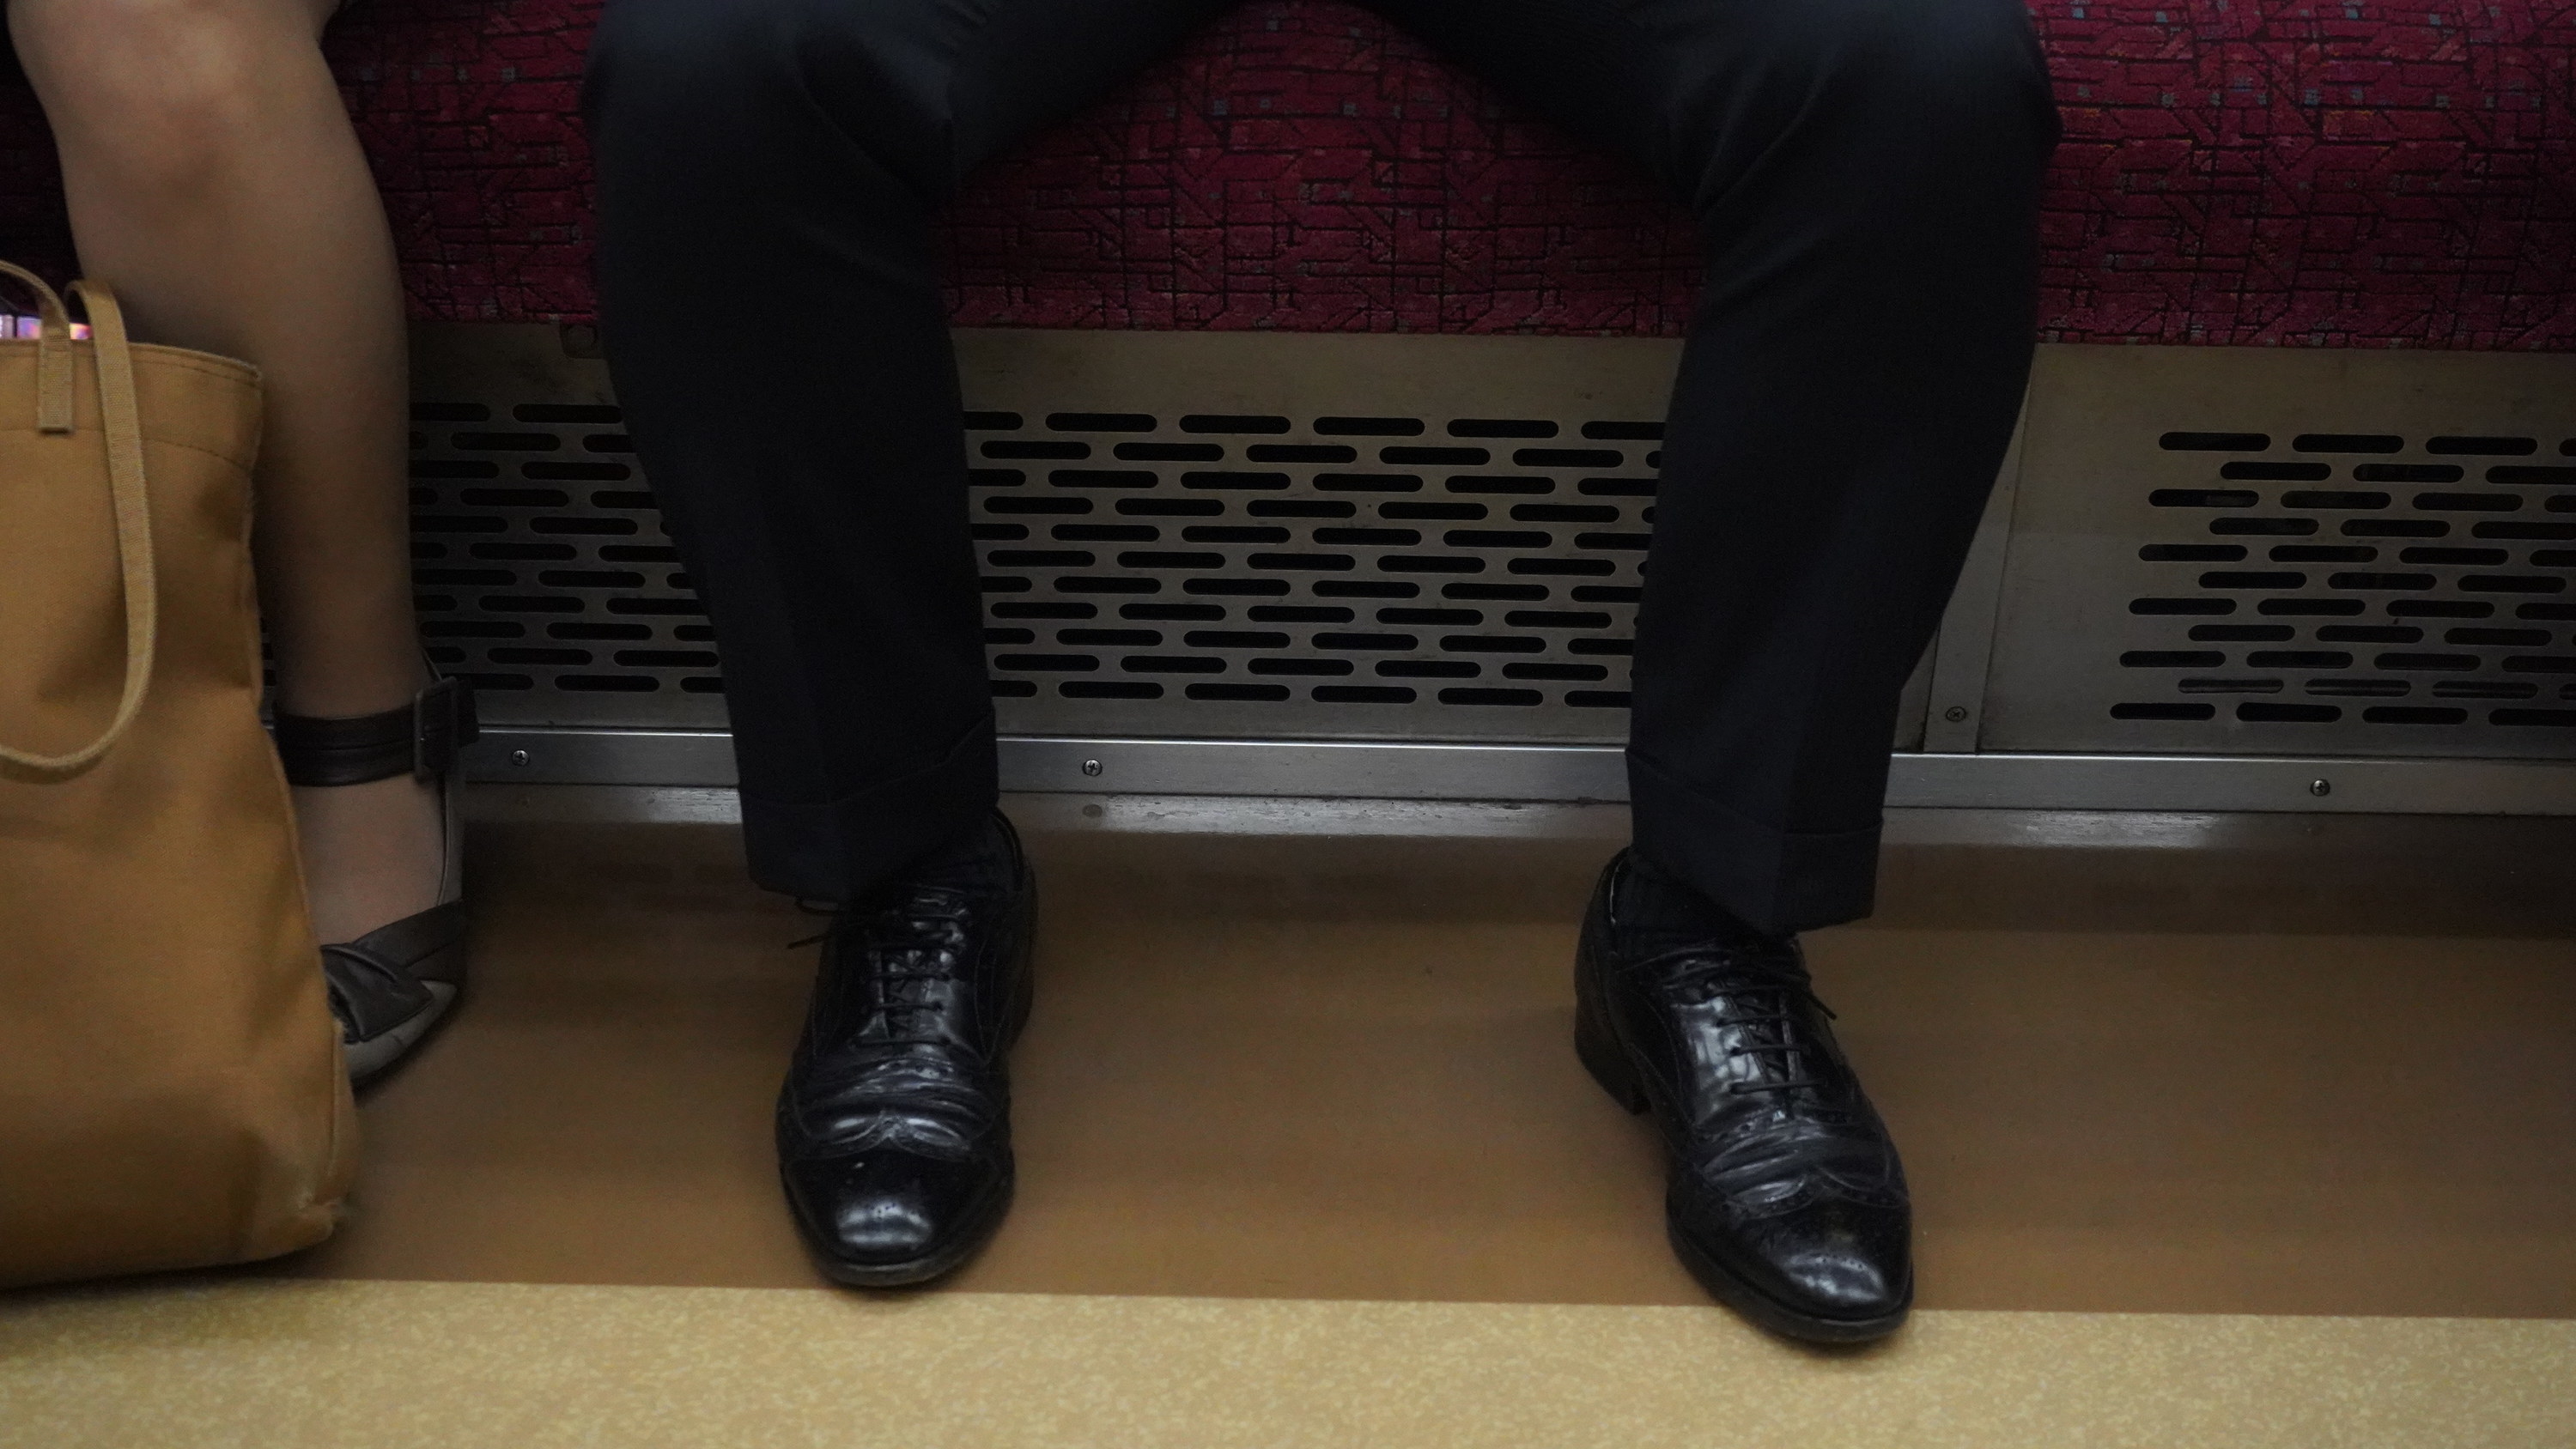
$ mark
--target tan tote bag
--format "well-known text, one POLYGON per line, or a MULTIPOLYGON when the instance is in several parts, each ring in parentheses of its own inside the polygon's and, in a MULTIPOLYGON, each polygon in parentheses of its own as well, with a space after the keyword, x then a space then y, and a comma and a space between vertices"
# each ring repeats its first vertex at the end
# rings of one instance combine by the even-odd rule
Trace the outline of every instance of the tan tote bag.
POLYGON ((261 679, 248 543, 250 476, 262 416, 259 377, 247 364, 193 351, 128 343, 113 296, 97 283, 77 283, 94 337, 74 341, 62 300, 28 271, 0 262, 39 301, 41 337, 0 341, 0 1284, 246 1261, 310 1245, 333 1231, 354 1162, 354 1113, 304 900, 286 784, 257 716, 261 679))

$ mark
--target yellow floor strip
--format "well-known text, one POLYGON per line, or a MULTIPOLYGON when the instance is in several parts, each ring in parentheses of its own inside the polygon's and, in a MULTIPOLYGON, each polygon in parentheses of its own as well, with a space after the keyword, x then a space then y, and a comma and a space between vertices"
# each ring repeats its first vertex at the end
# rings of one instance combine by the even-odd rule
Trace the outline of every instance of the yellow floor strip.
POLYGON ((236 1280, 16 1295, 0 1300, 0 1444, 51 1449, 542 1448, 549 1446, 1121 1446, 1761 1446, 2081 1446, 2563 1449, 2576 1442, 2576 1322, 1926 1312, 1894 1343, 1863 1352, 1809 1352, 1766 1339, 1720 1311, 1698 1309, 939 1294, 882 1299, 819 1291, 236 1280))

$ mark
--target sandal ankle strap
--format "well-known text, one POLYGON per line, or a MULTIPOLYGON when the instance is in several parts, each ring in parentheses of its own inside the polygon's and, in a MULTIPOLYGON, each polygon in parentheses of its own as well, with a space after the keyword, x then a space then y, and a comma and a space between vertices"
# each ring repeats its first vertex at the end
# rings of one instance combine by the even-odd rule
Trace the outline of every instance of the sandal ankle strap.
POLYGON ((274 738, 289 783, 301 786, 330 786, 366 783, 407 773, 424 783, 442 780, 453 770, 459 749, 480 736, 471 689, 458 679, 440 679, 420 691, 409 705, 373 715, 335 719, 278 713, 274 717, 274 738))

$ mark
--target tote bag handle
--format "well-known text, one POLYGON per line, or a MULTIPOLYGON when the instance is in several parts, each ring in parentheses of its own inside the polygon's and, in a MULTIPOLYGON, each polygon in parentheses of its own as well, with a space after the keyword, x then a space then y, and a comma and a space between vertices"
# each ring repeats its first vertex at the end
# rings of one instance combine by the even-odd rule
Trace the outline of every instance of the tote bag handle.
MULTIPOLYGON (((131 354, 120 310, 110 290, 97 282, 77 281, 72 290, 82 299, 89 321, 102 413, 126 621, 123 690, 113 717, 99 736, 82 748, 53 756, 0 745, 0 761, 48 774, 69 774, 101 758, 136 720, 152 676, 157 634, 157 589, 138 403, 131 354)), ((37 296, 39 308, 37 415, 39 433, 70 436, 74 429, 73 349, 68 314, 60 297, 37 276, 17 266, 0 261, 0 273, 21 281, 37 296)))

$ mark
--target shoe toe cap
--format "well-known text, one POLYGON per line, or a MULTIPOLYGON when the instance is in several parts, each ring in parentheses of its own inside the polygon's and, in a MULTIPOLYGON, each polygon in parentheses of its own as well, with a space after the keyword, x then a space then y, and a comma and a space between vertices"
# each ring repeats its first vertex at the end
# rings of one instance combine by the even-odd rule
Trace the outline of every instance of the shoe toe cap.
POLYGON ((998 1164, 974 1160, 959 1161, 892 1151, 877 1151, 835 1161, 789 1165, 784 1176, 796 1218, 817 1251, 831 1261, 859 1270, 895 1272, 917 1267, 933 1273, 984 1227, 994 1195, 1007 1185, 1007 1171, 998 1164))
POLYGON ((1911 1300, 1911 1274, 1900 1255, 1872 1252, 1855 1242, 1830 1240, 1785 1249, 1773 1265, 1783 1297, 1806 1312, 1832 1319, 1875 1320, 1902 1312, 1911 1300))
POLYGON ((858 1262, 889 1265, 915 1260, 933 1253, 940 1244, 941 1226, 917 1195, 880 1194, 848 1197, 832 1205, 824 1234, 835 1256, 858 1262))
POLYGON ((1674 1217, 1677 1246, 1687 1245, 1686 1258, 1697 1256, 1811 1333, 1833 1338, 1868 1325, 1885 1332, 1908 1311, 1913 1297, 1909 1218, 1905 1208, 1829 1198, 1783 1212, 1751 1217, 1727 1211, 1722 1203, 1699 1202, 1674 1217))

